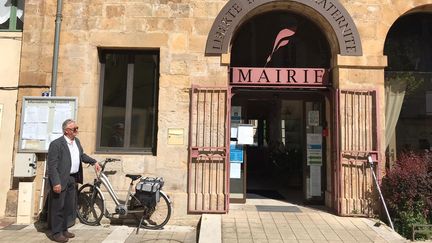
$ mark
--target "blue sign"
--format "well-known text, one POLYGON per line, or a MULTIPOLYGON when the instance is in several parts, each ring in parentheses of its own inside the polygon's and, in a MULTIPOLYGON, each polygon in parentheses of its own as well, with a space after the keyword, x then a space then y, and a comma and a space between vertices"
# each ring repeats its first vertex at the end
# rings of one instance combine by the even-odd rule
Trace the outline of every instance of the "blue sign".
POLYGON ((233 163, 243 163, 243 146, 241 145, 230 145, 230 162, 233 163))

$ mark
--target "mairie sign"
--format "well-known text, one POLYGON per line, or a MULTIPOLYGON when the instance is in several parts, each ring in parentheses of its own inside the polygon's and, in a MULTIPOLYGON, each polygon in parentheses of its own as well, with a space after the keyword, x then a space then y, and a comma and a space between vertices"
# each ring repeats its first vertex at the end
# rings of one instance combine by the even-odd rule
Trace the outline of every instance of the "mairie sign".
POLYGON ((329 85, 328 70, 323 68, 259 68, 237 67, 233 67, 231 70, 231 84, 236 85, 265 85, 304 86, 325 86, 329 85))

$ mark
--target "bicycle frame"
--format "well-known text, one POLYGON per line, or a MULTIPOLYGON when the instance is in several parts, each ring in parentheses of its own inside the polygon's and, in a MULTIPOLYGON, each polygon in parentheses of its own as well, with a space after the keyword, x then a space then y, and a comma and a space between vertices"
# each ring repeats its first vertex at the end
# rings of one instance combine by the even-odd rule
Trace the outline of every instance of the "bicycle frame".
MULTIPOLYGON (((172 202, 166 193, 158 189, 160 195, 156 194, 149 197, 145 194, 135 195, 134 182, 143 176, 142 175, 130 174, 126 174, 126 177, 131 179, 131 181, 124 201, 120 200, 118 195, 114 189, 108 177, 110 171, 105 171, 105 165, 109 162, 119 161, 118 159, 108 158, 103 161, 97 163, 101 166, 99 171, 99 166, 94 167, 96 176, 93 183, 85 183, 78 191, 84 193, 82 198, 78 194, 81 203, 77 209, 77 214, 81 222, 88 225, 98 225, 103 216, 110 218, 115 215, 124 216, 130 214, 135 214, 139 212, 141 219, 137 218, 139 222, 137 230, 141 227, 148 229, 161 229, 169 220, 172 213, 172 202), (110 213, 106 206, 105 196, 102 192, 101 184, 103 184, 107 192, 113 200, 115 204, 114 212, 110 213), (90 193, 91 199, 86 195, 90 193), (161 207, 156 206, 161 202, 161 207), (98 203, 102 203, 103 209, 98 203)), ((163 180, 161 179, 161 184, 163 187, 163 180)))
POLYGON ((104 194, 102 192, 99 185, 98 184, 102 183, 109 194, 115 203, 116 206, 127 206, 130 198, 134 195, 131 193, 133 185, 133 181, 130 183, 126 197, 124 203, 120 203, 120 199, 115 191, 112 186, 108 178, 103 172, 103 171, 98 173, 95 167, 95 172, 98 178, 94 180, 94 184, 99 191, 102 196, 105 211, 108 211, 106 207, 104 194))
MULTIPOLYGON (((132 194, 133 182, 132 180, 131 182, 128 189, 124 203, 121 203, 119 197, 113 188, 111 183, 110 183, 109 179, 103 172, 103 171, 98 173, 95 167, 95 172, 97 176, 97 178, 95 179, 93 184, 97 186, 96 187, 102 197, 105 210, 106 211, 108 211, 106 205, 105 201, 105 197, 101 190, 99 185, 97 184, 103 184, 108 193, 111 197, 115 203, 116 206, 128 206, 129 200, 129 199, 135 195, 132 194)), ((162 194, 168 199, 168 200, 170 207, 172 204, 172 202, 165 192, 161 191, 158 192, 162 194)))

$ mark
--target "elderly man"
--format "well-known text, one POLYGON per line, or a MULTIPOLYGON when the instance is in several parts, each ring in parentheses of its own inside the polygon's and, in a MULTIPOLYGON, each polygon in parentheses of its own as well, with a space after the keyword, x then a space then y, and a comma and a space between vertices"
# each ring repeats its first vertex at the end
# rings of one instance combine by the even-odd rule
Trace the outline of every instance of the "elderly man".
POLYGON ((69 238, 76 236, 68 231, 68 216, 74 214, 76 207, 76 183, 82 183, 83 179, 82 167, 81 162, 95 165, 98 171, 100 168, 96 160, 85 154, 78 138, 76 137, 78 133, 78 127, 76 122, 71 119, 67 119, 62 123, 63 135, 50 143, 47 160, 48 170, 48 177, 51 189, 49 205, 49 216, 53 240, 57 242, 67 242, 69 238))

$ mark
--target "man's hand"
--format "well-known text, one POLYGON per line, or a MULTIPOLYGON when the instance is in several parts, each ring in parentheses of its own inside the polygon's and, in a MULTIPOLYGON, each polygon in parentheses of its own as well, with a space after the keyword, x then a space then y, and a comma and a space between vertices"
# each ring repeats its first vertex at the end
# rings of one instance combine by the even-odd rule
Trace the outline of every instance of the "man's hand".
POLYGON ((100 167, 99 163, 95 163, 94 165, 97 172, 101 171, 101 165, 100 167))
POLYGON ((59 184, 54 186, 53 187, 53 191, 56 193, 60 193, 61 191, 61 184, 59 184))

